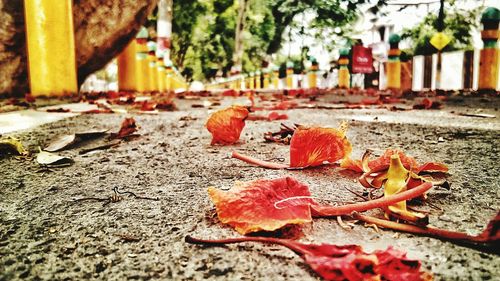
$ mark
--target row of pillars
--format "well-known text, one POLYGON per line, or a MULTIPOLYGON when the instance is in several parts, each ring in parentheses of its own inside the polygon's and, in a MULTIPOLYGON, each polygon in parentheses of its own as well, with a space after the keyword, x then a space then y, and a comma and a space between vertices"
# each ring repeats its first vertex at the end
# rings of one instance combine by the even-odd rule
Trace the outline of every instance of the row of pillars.
MULTIPOLYGON (((481 18, 481 22, 483 25, 483 31, 481 32, 481 36, 484 46, 480 53, 480 62, 478 88, 480 90, 496 90, 498 85, 499 63, 499 50, 497 46, 499 35, 500 10, 490 7, 484 11, 481 18)), ((399 35, 394 34, 390 36, 389 41, 390 48, 388 53, 387 72, 387 89, 401 89, 401 68, 399 44, 401 39, 399 35)))
MULTIPOLYGON (((61 0, 57 1, 41 0, 36 1, 26 0, 24 3, 30 91, 33 96, 42 96, 51 97, 76 95, 78 91, 77 74, 72 7, 72 0, 61 0)), ((186 83, 170 62, 163 60, 164 52, 156 52, 156 42, 147 42, 147 31, 144 27, 139 33, 136 39, 131 42, 118 58, 119 70, 119 86, 120 90, 145 92, 168 91, 187 87, 186 83)), ((169 0, 161 0, 160 2, 171 1, 169 0)))
POLYGON ((140 92, 144 93, 165 92, 175 91, 182 88, 186 90, 187 84, 169 59, 165 57, 166 52, 162 50, 157 50, 157 44, 153 41, 148 41, 148 33, 145 27, 142 27, 136 37, 117 58, 118 66, 118 87, 120 91, 140 92))
MULTIPOLYGON (((236 90, 243 90, 247 89, 252 90, 257 90, 261 89, 265 90, 272 89, 282 89, 280 85, 279 68, 276 66, 271 68, 267 68, 261 71, 258 71, 243 75, 234 72, 229 78, 225 79, 223 78, 216 82, 208 85, 207 89, 229 88, 236 90)), ((319 69, 317 61, 313 59, 311 67, 308 70, 307 76, 308 82, 308 88, 317 88, 318 84, 317 80, 319 69)), ((286 66, 285 89, 292 89, 293 87, 294 64, 291 62, 287 62, 286 66)))

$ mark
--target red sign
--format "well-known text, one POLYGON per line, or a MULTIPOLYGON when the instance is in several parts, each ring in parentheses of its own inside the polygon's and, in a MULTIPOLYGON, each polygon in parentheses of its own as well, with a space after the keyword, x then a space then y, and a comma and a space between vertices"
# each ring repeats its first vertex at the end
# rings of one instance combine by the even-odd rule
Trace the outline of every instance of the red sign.
POLYGON ((361 45, 355 45, 353 48, 353 53, 352 72, 355 73, 372 73, 373 71, 373 64, 372 49, 370 48, 364 47, 361 45))

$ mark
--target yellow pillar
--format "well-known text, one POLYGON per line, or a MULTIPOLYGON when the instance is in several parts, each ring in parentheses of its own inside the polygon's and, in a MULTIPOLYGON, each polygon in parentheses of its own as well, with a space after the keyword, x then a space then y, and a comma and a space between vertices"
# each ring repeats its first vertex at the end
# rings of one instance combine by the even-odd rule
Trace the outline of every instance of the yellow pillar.
POLYGON ((173 91, 173 82, 172 84, 173 76, 173 66, 171 61, 169 60, 165 60, 164 62, 165 66, 166 82, 166 91, 168 92, 173 91))
POLYGON ((293 72, 294 74, 293 67, 293 62, 287 62, 286 69, 286 87, 289 89, 293 88, 293 72))
POLYGON ((73 95, 78 92, 76 69, 74 34, 72 11, 72 0, 60 0, 56 1, 44 0, 25 0, 24 3, 29 77, 31 92, 32 96, 56 96, 73 95))
POLYGON ((253 73, 250 73, 249 78, 249 89, 253 90, 254 88, 255 90, 255 73, 251 72, 253 73))
POLYGON ((350 75, 348 67, 349 63, 349 50, 347 49, 342 49, 340 52, 340 56, 338 61, 339 65, 338 78, 339 79, 338 83, 338 87, 341 88, 350 88, 350 75))
POLYGON ((387 70, 387 89, 401 89, 401 67, 400 56, 401 52, 399 49, 400 36, 396 34, 392 34, 389 39, 390 49, 388 53, 387 70))
POLYGON ((279 89, 279 67, 275 66, 273 69, 273 85, 274 89, 279 89))
POLYGON ((308 84, 309 88, 317 88, 317 72, 319 68, 318 66, 318 62, 314 59, 312 60, 312 64, 308 74, 308 84))
POLYGON ((166 91, 166 77, 164 61, 164 56, 163 52, 159 52, 157 55, 157 75, 158 87, 158 91, 162 93, 166 91))
POLYGON ((118 69, 118 87, 120 91, 137 91, 136 78, 136 43, 133 39, 129 44, 120 54, 117 59, 118 69))
POLYGON ((142 27, 135 39, 136 43, 136 75, 135 74, 136 79, 137 91, 142 92, 148 91, 149 87, 149 77, 148 79, 149 66, 147 58, 148 54, 147 43, 148 33, 146 28, 142 27))
POLYGON ((263 83, 262 88, 265 89, 269 89, 269 85, 270 73, 269 69, 264 69, 263 72, 263 83))
POLYGON ((483 31, 480 33, 485 47, 480 51, 480 64, 478 88, 480 90, 496 90, 498 83, 499 61, 499 49, 497 48, 497 44, 499 36, 499 32, 500 10, 492 7, 486 9, 482 16, 481 21, 483 25, 483 31))
POLYGON ((256 73, 255 80, 255 89, 261 89, 261 71, 257 71, 256 73))
POLYGON ((149 81, 148 86, 149 86, 148 91, 153 92, 158 91, 158 82, 157 69, 157 65, 156 60, 157 62, 156 53, 156 42, 150 40, 147 44, 148 50, 148 54, 147 58, 149 67, 148 76, 149 81))

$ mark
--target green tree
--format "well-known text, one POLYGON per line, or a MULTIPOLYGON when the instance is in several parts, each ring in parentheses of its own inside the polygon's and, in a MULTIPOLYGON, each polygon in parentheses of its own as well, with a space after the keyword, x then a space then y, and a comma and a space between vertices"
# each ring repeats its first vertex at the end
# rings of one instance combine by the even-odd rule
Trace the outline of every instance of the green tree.
MULTIPOLYGON (((472 49, 472 38, 471 31, 475 28, 479 28, 479 16, 482 8, 479 8, 471 10, 465 10, 457 7, 454 7, 446 13, 444 21, 444 33, 452 37, 452 41, 441 51, 446 52, 457 50, 472 49)), ((430 44, 430 40, 437 31, 438 16, 431 13, 424 18, 422 22, 412 28, 404 29, 401 35, 402 39, 408 39, 412 42, 414 55, 429 55, 437 52, 437 49, 430 44)))

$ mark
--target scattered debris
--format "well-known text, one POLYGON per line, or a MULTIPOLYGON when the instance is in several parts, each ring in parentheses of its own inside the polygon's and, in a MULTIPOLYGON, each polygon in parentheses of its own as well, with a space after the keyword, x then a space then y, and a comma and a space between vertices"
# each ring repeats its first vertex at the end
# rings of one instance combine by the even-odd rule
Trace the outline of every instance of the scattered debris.
POLYGON ((130 191, 119 191, 118 187, 114 187, 113 189, 113 193, 114 194, 109 197, 105 198, 93 197, 87 197, 75 199, 73 201, 74 203, 78 202, 89 201, 95 201, 104 202, 103 207, 109 204, 109 203, 113 203, 120 202, 124 198, 120 195, 129 195, 136 199, 159 201, 159 199, 157 196, 156 198, 140 196, 130 191))
POLYGON ((281 123, 279 132, 270 132, 264 133, 264 138, 266 142, 270 142, 281 143, 287 145, 289 145, 292 137, 295 131, 300 125, 296 124, 289 126, 283 123, 281 123))

